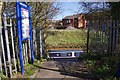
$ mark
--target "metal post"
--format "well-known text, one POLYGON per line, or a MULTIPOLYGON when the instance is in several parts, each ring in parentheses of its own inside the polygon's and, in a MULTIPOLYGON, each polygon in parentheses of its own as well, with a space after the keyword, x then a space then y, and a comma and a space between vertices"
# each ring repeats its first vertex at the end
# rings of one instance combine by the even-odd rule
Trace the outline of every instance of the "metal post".
POLYGON ((89 30, 90 32, 89 28, 90 22, 89 22, 87 35, 87 52, 88 54, 89 46, 89 30))
POLYGON ((25 43, 26 53, 26 60, 28 63, 28 59, 27 48, 27 43, 25 43))
MULTIPOLYGON (((119 63, 117 75, 118 80, 119 80, 120 74, 120 56, 119 59, 119 63)), ((119 21, 117 21, 117 35, 118 35, 119 30, 118 31, 119 27, 119 21)), ((117 37, 117 41, 116 44, 118 44, 118 36, 117 37)), ((115 46, 117 47, 117 45, 115 46)), ((117 50, 117 48, 115 49, 117 50)), ((117 51, 115 52, 117 53, 117 51)), ((116 55, 117 58, 117 54, 116 55)))
POLYGON ((2 71, 2 58, 1 60, 2 55, 0 55, 0 80, 1 80, 1 76, 3 72, 2 71))
POLYGON ((33 35, 34 33, 33 39, 34 37, 34 44, 35 54, 36 59, 37 57, 37 50, 36 37, 37 34, 36 33, 36 28, 34 28, 33 35))
POLYGON ((114 46, 115 34, 115 21, 114 19, 113 28, 113 44, 112 49, 114 52, 114 46))
POLYGON ((95 26, 96 28, 95 21, 94 19, 92 23, 93 25, 92 24, 93 28, 93 35, 94 33, 93 38, 93 51, 95 51, 95 47, 96 48, 94 44, 95 44, 95 35, 96 37, 95 33, 96 35, 95 31, 96 33, 95 26))
POLYGON ((31 19, 31 10, 29 6, 29 18, 30 30, 30 40, 31 52, 31 56, 32 64, 34 64, 34 60, 33 49, 33 45, 32 36, 32 32, 31 19))
POLYGON ((99 26, 100 24, 100 48, 101 46, 101 20, 99 26))
POLYGON ((30 59, 29 60, 30 62, 31 56, 30 57, 31 53, 30 43, 30 39, 28 40, 29 48, 29 54, 28 54, 30 59))
MULTIPOLYGON (((105 57, 106 47, 106 25, 105 23, 105 28, 104 39, 104 55, 105 57)), ((106 21, 105 22, 106 24, 106 21)))
POLYGON ((24 55, 23 61, 24 59, 24 64, 26 64, 25 53, 25 43, 23 43, 23 47, 24 55))
POLYGON ((97 21, 98 31, 98 40, 99 38, 99 21, 97 21))
POLYGON ((22 52, 22 48, 21 35, 20 23, 20 19, 21 19, 19 12, 20 14, 19 9, 19 2, 16 2, 16 5, 17 9, 16 7, 17 17, 17 22, 18 34, 19 47, 20 59, 21 72, 22 75, 24 75, 24 71, 23 62, 23 57, 21 56, 23 56, 22 52))
POLYGON ((11 62, 10 51, 9 44, 8 33, 7 29, 6 25, 7 27, 6 14, 4 14, 4 24, 5 36, 6 40, 7 52, 9 65, 10 77, 12 77, 12 73, 11 62))
POLYGON ((112 24, 111 26, 112 21, 110 19, 110 41, 109 52, 110 56, 112 56, 111 51, 111 40, 112 32, 111 34, 112 30, 112 24))
MULTIPOLYGON (((2 57, 1 59, 2 55, 2 49, 0 49, 1 50, 0 53, 0 80, 1 78, 2 73, 1 75, 2 72, 2 57)), ((1 27, 2 27, 0 23, 0 36, 2 36, 2 31, 1 27)), ((1 41, 0 46, 2 48, 1 44, 3 43, 1 41)), ((1 38, 0 40, 2 41, 1 38)))
MULTIPOLYGON (((0 26, 0 31, 1 33, 0 33, 0 37, 1 37, 1 48, 2 48, 2 53, 3 53, 2 55, 3 55, 3 60, 4 60, 4 68, 5 68, 5 73, 7 77, 6 59, 5 59, 5 49, 4 49, 3 36, 2 36, 2 30, 0 26)), ((1 26, 1 25, 0 25, 1 26)), ((1 56, 0 57, 1 57, 1 56)))
POLYGON ((16 34, 15 21, 13 23, 14 29, 14 33, 15 43, 15 47, 16 51, 15 54, 16 52, 17 64, 17 69, 19 72, 19 63, 18 52, 17 45, 16 34))
POLYGON ((104 22, 102 20, 102 52, 103 50, 103 30, 104 22))
MULTIPOLYGON (((108 43, 109 33, 109 29, 108 20, 107 23, 107 54, 109 50, 108 51, 109 46, 108 43)), ((108 55, 109 55, 109 54, 108 53, 108 55)))
POLYGON ((95 22, 96 30, 96 40, 98 36, 97 35, 98 35, 98 31, 97 20, 95 22))
POLYGON ((117 21, 117 27, 116 40, 116 46, 115 57, 117 57, 118 44, 118 38, 119 26, 119 21, 117 21))
MULTIPOLYGON (((14 59, 15 71, 17 75, 17 69, 16 64, 15 53, 14 44, 13 35, 12 26, 10 27, 11 33, 12 45, 13 53, 13 57, 14 59)), ((12 22, 9 23, 12 24, 12 22)), ((10 19, 10 21, 11 21, 11 20, 10 19)))
POLYGON ((43 50, 42 43, 42 29, 40 29, 40 54, 41 52, 40 57, 42 58, 43 57, 42 54, 42 48, 43 50))

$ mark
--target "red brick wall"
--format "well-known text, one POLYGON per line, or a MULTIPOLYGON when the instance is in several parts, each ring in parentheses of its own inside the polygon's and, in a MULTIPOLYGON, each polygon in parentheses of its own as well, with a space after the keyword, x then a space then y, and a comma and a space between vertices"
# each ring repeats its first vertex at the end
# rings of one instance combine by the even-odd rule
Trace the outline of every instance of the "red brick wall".
POLYGON ((80 27, 86 28, 87 22, 87 20, 85 18, 85 16, 84 18, 81 14, 78 18, 73 19, 64 19, 62 21, 63 26, 68 26, 69 25, 76 28, 82 28, 80 27), (69 22, 69 20, 70 20, 70 23, 68 23, 67 24, 67 20, 69 22), (84 19, 84 22, 83 20, 84 19))
POLYGON ((78 17, 78 28, 82 28, 80 27, 86 28, 87 22, 87 21, 84 16, 80 15, 82 16, 78 17), (84 18, 84 22, 83 20, 84 18))
POLYGON ((82 15, 78 17, 78 28, 83 27, 83 24, 82 15))

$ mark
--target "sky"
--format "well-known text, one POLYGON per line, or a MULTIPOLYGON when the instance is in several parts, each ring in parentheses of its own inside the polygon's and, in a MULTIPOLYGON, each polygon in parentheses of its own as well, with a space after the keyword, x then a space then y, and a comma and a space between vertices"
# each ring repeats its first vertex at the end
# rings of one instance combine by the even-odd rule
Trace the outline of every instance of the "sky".
POLYGON ((60 13, 56 15, 53 19, 54 20, 62 20, 62 18, 63 18, 70 15, 76 14, 77 11, 79 6, 78 3, 79 2, 62 2, 61 5, 61 9, 60 13))

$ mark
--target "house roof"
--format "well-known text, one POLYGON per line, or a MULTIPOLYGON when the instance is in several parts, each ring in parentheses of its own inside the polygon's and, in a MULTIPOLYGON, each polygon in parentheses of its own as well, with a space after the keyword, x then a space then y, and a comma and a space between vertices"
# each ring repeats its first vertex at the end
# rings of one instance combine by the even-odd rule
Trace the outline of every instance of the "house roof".
POLYGON ((62 19, 72 19, 77 18, 81 15, 80 14, 76 14, 76 15, 67 16, 62 19))

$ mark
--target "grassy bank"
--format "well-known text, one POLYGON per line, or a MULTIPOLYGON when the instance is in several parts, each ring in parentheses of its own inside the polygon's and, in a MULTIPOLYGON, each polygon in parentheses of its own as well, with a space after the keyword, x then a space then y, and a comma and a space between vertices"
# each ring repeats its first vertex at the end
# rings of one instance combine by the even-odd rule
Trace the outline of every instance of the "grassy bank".
MULTIPOLYGON (((41 62, 43 62, 42 60, 37 60, 37 59, 34 59, 34 65, 32 64, 27 63, 26 65, 25 64, 23 65, 24 66, 24 75, 21 75, 21 71, 20 70, 17 72, 17 74, 14 71, 12 75, 12 79, 17 78, 18 80, 23 80, 21 78, 25 78, 25 80, 29 80, 29 78, 31 78, 31 76, 34 76, 34 75, 37 71, 40 70, 40 67, 39 64, 41 64, 41 62)), ((3 74, 0 75, 2 77, 2 80, 12 80, 3 74)), ((19 67, 21 67, 19 66, 19 67)), ((20 69, 20 68, 19 68, 20 69)), ((16 79, 15 80, 16 80, 16 79)))
POLYGON ((81 30, 53 30, 47 31, 48 36, 46 40, 46 41, 47 45, 46 43, 48 49, 49 48, 86 48, 87 36, 87 31, 83 29, 79 29, 81 30))

